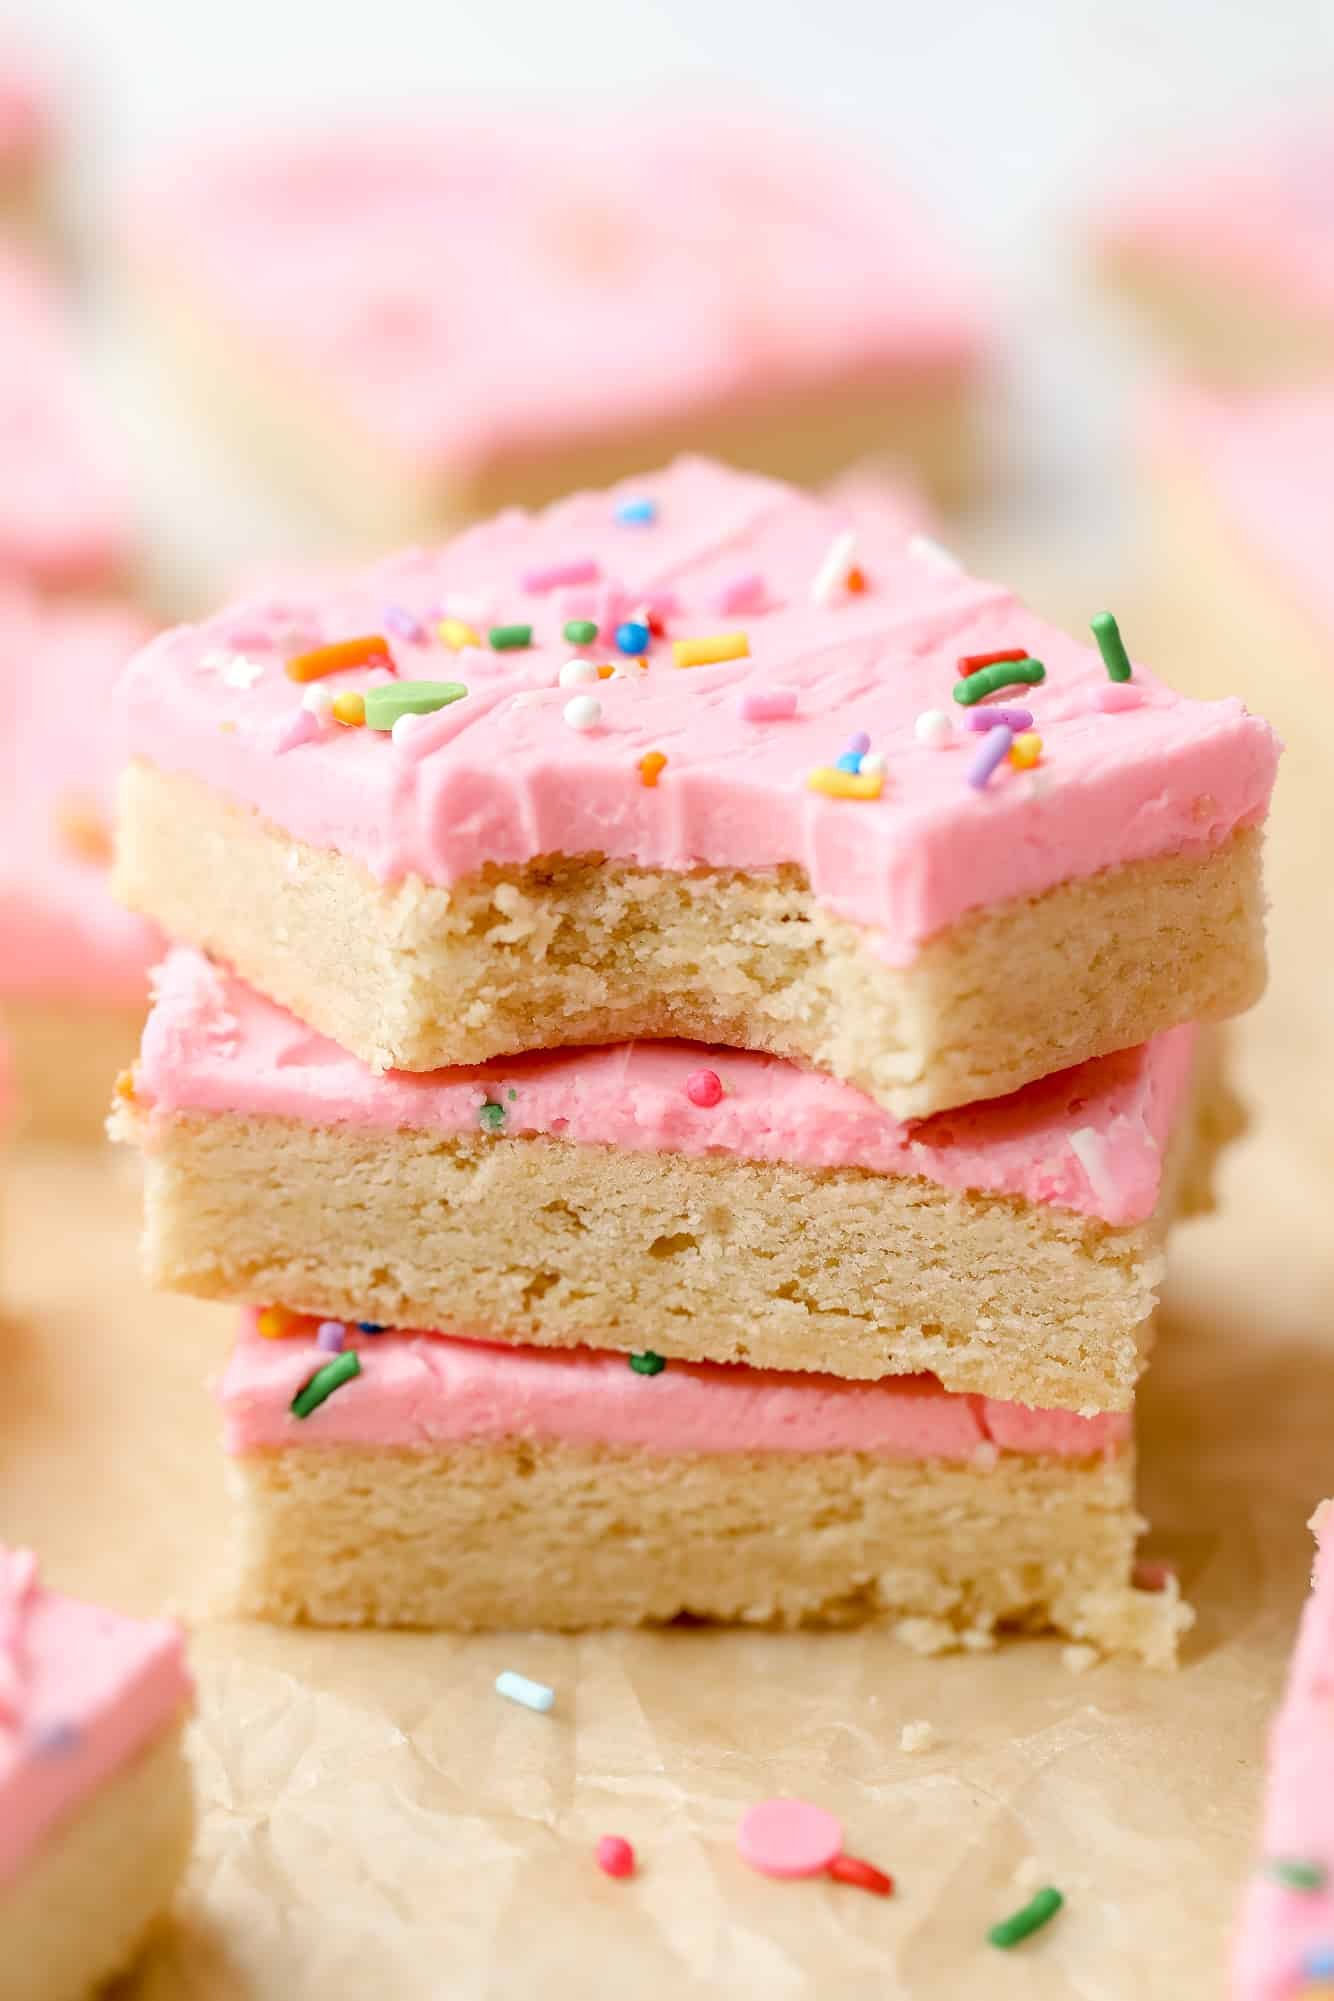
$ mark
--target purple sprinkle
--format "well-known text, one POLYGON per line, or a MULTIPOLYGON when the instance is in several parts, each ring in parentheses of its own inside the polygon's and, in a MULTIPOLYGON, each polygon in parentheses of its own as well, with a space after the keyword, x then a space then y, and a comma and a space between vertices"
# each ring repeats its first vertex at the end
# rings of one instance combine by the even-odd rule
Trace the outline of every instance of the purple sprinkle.
POLYGON ((62 1720, 36 1727, 31 1736, 31 1747, 37 1754, 45 1756, 64 1756, 76 1749, 80 1741, 79 1731, 70 1721, 62 1720))
POLYGON ((847 748, 850 753, 860 756, 868 752, 871 746, 870 736, 865 731, 857 731, 849 739, 847 748))
POLYGON ((327 1320, 320 1323, 316 1335, 317 1346, 322 1350, 337 1353, 343 1349, 347 1331, 344 1323, 337 1320, 327 1320))
POLYGON ((424 636, 423 629, 420 623, 414 615, 401 606, 391 604, 382 611, 382 624, 408 642, 419 642, 424 636))
POLYGON ((1009 752, 1015 733, 1008 727, 1002 724, 992 727, 987 733, 967 774, 969 785, 978 790, 985 789, 993 773, 1009 752))
POLYGON ((966 726, 973 731, 983 732, 998 726, 1004 726, 1016 734, 1031 729, 1034 715, 1027 709, 1019 707, 977 705, 966 712, 966 726))

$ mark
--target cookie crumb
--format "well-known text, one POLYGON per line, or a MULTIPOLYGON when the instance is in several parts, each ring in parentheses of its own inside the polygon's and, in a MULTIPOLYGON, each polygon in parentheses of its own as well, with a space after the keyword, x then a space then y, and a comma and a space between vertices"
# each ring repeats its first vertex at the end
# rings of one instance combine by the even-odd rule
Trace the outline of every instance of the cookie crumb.
POLYGON ((910 1754, 925 1751, 933 1744, 935 1736, 934 1726, 927 1720, 915 1720, 902 1726, 900 1737, 900 1750, 910 1754))
POLYGON ((1061 1658, 1066 1669, 1073 1674, 1083 1674, 1098 1663, 1101 1658, 1098 1648, 1085 1644, 1073 1644, 1063 1648, 1061 1658))

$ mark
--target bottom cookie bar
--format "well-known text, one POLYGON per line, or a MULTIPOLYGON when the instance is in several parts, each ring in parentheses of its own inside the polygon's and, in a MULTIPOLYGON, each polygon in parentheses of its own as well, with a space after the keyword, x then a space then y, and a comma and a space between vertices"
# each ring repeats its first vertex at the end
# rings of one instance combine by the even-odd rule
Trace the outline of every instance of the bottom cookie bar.
POLYGON ((181 1741, 191 1693, 180 1633, 169 1624, 128 1619, 42 1589, 27 1552, 0 1553, 0 2001, 77 2001, 128 1967, 143 1940, 167 1910, 188 1860, 193 1830, 192 1792, 181 1741))
POLYGON ((1084 1418, 944 1391, 930 1376, 865 1382, 589 1352, 503 1348, 436 1335, 348 1333, 341 1357, 317 1346, 309 1330, 270 1342, 249 1315, 220 1392, 239 1514, 237 1609, 257 1616, 327 1625, 575 1629, 696 1618, 786 1625, 883 1621, 926 1650, 984 1642, 1000 1630, 1051 1631, 1168 1666, 1190 1615, 1173 1593, 1136 1593, 1129 1584, 1137 1533, 1129 1417, 1084 1418))

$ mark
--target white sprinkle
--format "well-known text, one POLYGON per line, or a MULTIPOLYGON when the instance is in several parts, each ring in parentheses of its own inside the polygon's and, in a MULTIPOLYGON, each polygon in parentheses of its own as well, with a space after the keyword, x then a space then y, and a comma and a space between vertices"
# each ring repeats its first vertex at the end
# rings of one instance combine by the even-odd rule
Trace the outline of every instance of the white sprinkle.
POLYGON ((927 1720, 918 1720, 902 1725, 899 1743, 901 1751, 912 1754, 929 1749, 934 1741, 935 1733, 934 1726, 927 1720))
POLYGON ((916 560, 942 573, 959 573, 964 567, 953 554, 933 537, 918 533, 909 538, 908 553, 916 560))
POLYGON ((574 730, 584 732, 593 730, 600 723, 602 716, 601 702, 590 696, 576 696, 563 707, 563 718, 567 726, 574 730))
POLYGON ((952 741, 953 729, 950 717, 946 712, 938 710, 927 710, 918 715, 914 724, 914 731, 917 741, 928 748, 940 750, 952 741))
POLYGON ((972 1464, 978 1471, 993 1471, 999 1462, 1000 1455, 998 1446, 992 1440, 982 1440, 973 1448, 970 1458, 972 1464))
POLYGON ((232 656, 221 670, 221 678, 227 686, 248 691, 261 677, 264 671, 262 664, 240 653, 232 656))
POLYGON ((392 743, 401 747, 419 728, 423 723, 429 720, 429 716, 406 712, 395 719, 390 732, 392 743))
POLYGON ((301 705, 323 723, 331 720, 334 695, 327 685, 317 682, 307 687, 302 696, 301 705))
POLYGON ((1069 1672, 1076 1674, 1083 1674, 1098 1663, 1101 1657, 1097 1648, 1086 1644, 1072 1644, 1063 1648, 1061 1655, 1062 1663, 1069 1672))
POLYGON ((1101 1136, 1091 1126, 1071 1132, 1069 1141, 1071 1148, 1084 1171, 1095 1199, 1105 1208, 1114 1209, 1118 1195, 1118 1189, 1108 1166, 1105 1145, 1101 1136))
POLYGON ((560 670, 558 678, 560 687, 569 687, 598 682, 599 677, 596 665, 586 659, 575 657, 564 663, 560 670))
POLYGON ((868 752, 861 755, 858 773, 862 777, 885 776, 887 772, 887 762, 882 754, 875 752, 868 752))
POLYGON ((834 538, 814 577, 811 588, 814 601, 821 605, 829 604, 838 590, 845 585, 853 560, 856 544, 855 530, 849 529, 843 531, 834 538))
POLYGON ((547 1713, 554 1707, 555 1693, 549 1686, 539 1683, 513 1671, 505 1670, 498 1675, 495 1684, 496 1692, 507 1699, 539 1713, 547 1713))

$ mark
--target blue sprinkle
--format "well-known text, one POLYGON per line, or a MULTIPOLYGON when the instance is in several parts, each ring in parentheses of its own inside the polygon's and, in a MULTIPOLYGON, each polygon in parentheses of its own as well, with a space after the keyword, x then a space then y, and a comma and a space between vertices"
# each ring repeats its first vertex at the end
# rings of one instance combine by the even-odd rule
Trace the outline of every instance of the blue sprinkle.
POLYGON ((647 648, 650 641, 650 631, 647 625, 631 620, 620 625, 615 632, 616 645, 622 653, 631 656, 641 655, 647 648))
POLYGON ((647 497, 640 497, 621 502, 615 510, 615 519, 622 525, 649 525, 656 519, 657 511, 656 502, 647 497))
POLYGON ((854 774, 859 773, 861 762, 861 752, 850 750, 839 755, 836 761, 835 769, 854 774))
POLYGON ((76 1749, 80 1741, 80 1733, 72 1723, 63 1720, 38 1727, 32 1734, 31 1743, 33 1749, 37 1754, 45 1756, 63 1756, 76 1749))
POLYGON ((1304 1978, 1312 1980, 1334 1980, 1334 1945, 1325 1944, 1310 1948, 1305 1954, 1301 1962, 1301 1970, 1304 1978))
POLYGON ((365 1335, 372 1336, 382 1334, 385 1330, 384 1324, 366 1321, 357 1323, 358 1331, 365 1335))
POLYGON ((514 1671, 506 1670, 497 1676, 495 1686, 497 1693, 523 1706, 540 1713, 548 1713, 555 1703, 555 1691, 548 1686, 534 1681, 514 1671))

